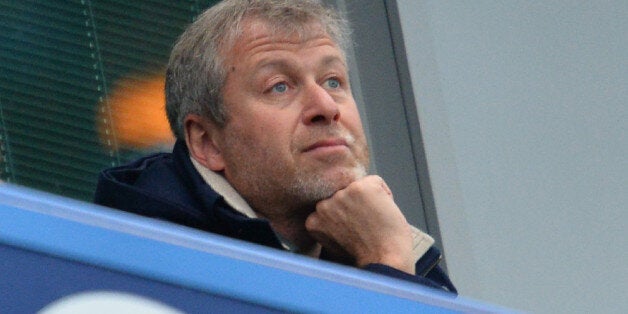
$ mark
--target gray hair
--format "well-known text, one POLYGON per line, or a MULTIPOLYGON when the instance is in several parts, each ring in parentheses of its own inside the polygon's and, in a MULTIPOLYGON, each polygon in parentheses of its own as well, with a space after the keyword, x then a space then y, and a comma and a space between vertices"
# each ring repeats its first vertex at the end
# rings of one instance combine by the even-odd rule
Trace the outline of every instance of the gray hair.
POLYGON ((171 54, 166 74, 166 111, 171 128, 178 139, 184 139, 183 119, 190 114, 197 114, 208 118, 219 127, 223 127, 228 120, 228 116, 223 104, 222 91, 228 73, 223 65, 226 53, 230 51, 242 32, 243 21, 248 18, 259 19, 268 24, 276 33, 288 35, 297 35, 305 39, 312 35, 312 31, 323 31, 337 44, 344 56, 350 42, 350 32, 347 20, 337 11, 325 6, 318 0, 225 0, 202 13, 185 31, 176 42, 171 54))

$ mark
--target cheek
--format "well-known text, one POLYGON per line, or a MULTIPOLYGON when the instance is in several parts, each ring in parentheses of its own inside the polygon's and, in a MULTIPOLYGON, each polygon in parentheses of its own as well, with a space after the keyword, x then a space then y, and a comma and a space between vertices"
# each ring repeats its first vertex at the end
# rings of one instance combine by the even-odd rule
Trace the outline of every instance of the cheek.
POLYGON ((354 136, 360 137, 364 137, 362 124, 361 119, 356 107, 354 107, 347 110, 344 114, 344 123, 346 127, 350 129, 354 136))
POLYGON ((255 126, 255 130, 265 142, 272 143, 276 145, 289 145, 299 121, 300 116, 298 110, 283 109, 285 110, 275 110, 269 109, 261 113, 259 113, 252 122, 255 126))
POLYGON ((289 126, 285 124, 285 120, 271 117, 259 117, 255 120, 250 121, 248 125, 239 130, 240 135, 243 139, 242 144, 247 146, 244 149, 257 155, 267 156, 270 158, 277 158, 290 152, 292 143, 292 134, 289 126))

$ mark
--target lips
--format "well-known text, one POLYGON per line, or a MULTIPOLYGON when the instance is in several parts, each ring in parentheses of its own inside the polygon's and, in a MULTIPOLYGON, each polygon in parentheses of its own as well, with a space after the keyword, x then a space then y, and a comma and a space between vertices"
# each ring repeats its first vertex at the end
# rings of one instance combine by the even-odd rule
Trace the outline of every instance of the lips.
POLYGON ((347 141, 345 139, 341 138, 335 138, 331 139, 327 139, 318 141, 311 145, 306 147, 303 152, 308 152, 323 148, 332 148, 341 146, 346 147, 348 147, 347 141))

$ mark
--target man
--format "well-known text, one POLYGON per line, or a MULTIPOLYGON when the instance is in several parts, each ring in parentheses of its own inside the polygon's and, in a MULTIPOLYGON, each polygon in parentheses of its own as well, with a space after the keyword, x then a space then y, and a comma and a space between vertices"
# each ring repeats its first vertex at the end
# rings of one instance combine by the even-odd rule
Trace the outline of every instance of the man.
POLYGON ((440 256, 430 236, 409 225, 394 201, 391 192, 381 178, 367 175, 369 153, 357 108, 350 89, 345 50, 348 44, 346 21, 317 1, 226 0, 204 12, 182 35, 173 49, 166 76, 166 107, 169 121, 177 139, 173 153, 148 156, 129 165, 104 171, 100 178, 95 202, 108 206, 163 219, 235 238, 357 267, 453 292, 454 288, 444 272, 437 266, 440 256))

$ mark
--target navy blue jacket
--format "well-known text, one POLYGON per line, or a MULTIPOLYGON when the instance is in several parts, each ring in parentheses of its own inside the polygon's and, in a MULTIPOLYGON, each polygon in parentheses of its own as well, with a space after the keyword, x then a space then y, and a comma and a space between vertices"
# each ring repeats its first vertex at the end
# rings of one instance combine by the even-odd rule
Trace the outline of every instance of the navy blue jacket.
MULTIPOLYGON (((214 233, 283 250, 282 246, 267 220, 259 219, 251 219, 234 210, 229 204, 204 181, 191 162, 185 142, 178 141, 175 145, 173 153, 160 153, 141 158, 129 164, 105 170, 100 174, 95 197, 95 203, 145 216, 157 218, 214 233)), ((437 264, 440 258, 440 252, 433 246, 416 264, 416 277, 388 266, 379 264, 366 265, 366 270, 456 293, 456 290, 448 277, 437 264)), ((324 250, 320 259, 327 259, 324 250)))

